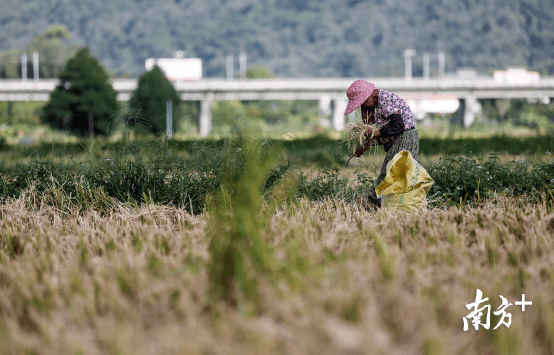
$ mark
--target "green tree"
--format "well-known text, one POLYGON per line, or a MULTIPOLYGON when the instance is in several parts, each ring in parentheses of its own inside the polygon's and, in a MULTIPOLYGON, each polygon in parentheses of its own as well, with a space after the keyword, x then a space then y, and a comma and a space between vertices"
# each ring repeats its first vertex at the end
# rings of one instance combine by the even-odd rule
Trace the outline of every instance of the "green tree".
MULTIPOLYGON (((136 111, 129 116, 133 118, 128 121, 129 125, 137 126, 155 134, 163 134, 166 130, 166 102, 170 99, 173 103, 173 118, 178 117, 180 102, 177 92, 171 83, 166 77, 161 69, 156 64, 152 70, 145 73, 139 78, 137 88, 133 93, 129 106, 136 111)), ((173 120, 173 126, 175 127, 180 123, 173 120)))
POLYGON ((265 79, 274 78, 275 76, 269 69, 265 67, 260 65, 256 65, 256 66, 251 67, 246 70, 246 78, 249 79, 253 79, 260 78, 265 79))
POLYGON ((8 78, 11 79, 20 77, 20 73, 19 70, 20 66, 21 56, 19 51, 14 49, 6 52, 0 53, 0 79, 4 79, 8 78))
POLYGON ((33 52, 38 52, 40 64, 39 73, 41 78, 54 78, 58 76, 67 61, 77 50, 76 46, 70 44, 69 41, 71 34, 64 25, 54 25, 46 30, 44 34, 34 37, 25 49, 25 53, 31 56, 33 52))
POLYGON ((98 60, 90 54, 88 47, 84 47, 68 60, 64 69, 59 76, 60 82, 52 94, 50 100, 43 110, 42 121, 49 124, 52 128, 65 130, 82 135, 92 135, 97 134, 108 135, 113 127, 120 107, 117 101, 117 94, 109 82, 109 76, 98 60))
POLYGON ((27 70, 29 79, 33 76, 32 52, 38 52, 40 64, 39 69, 40 73, 39 78, 54 78, 58 76, 68 59, 76 52, 78 48, 70 43, 71 34, 64 25, 53 25, 45 31, 45 33, 34 37, 26 47, 24 51, 13 49, 9 51, 0 53, 0 79, 10 78, 8 79, 21 78, 21 56, 24 52, 28 55, 27 70))

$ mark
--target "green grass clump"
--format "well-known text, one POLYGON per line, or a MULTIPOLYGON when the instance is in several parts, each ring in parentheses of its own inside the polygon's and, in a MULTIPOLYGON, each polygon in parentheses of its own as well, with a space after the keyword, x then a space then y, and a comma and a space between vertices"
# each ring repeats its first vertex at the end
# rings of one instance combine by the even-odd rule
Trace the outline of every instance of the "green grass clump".
POLYGON ((354 202, 359 198, 367 194, 374 184, 374 180, 367 173, 359 172, 356 176, 356 180, 351 180, 341 175, 339 169, 320 169, 314 178, 309 178, 306 174, 300 173, 298 179, 297 195, 300 197, 305 197, 313 201, 322 201, 326 199, 333 198, 345 200, 349 202, 354 202))
POLYGON ((249 306, 257 307, 258 299, 257 281, 261 275, 267 274, 271 267, 272 259, 271 251, 262 238, 261 229, 264 223, 263 198, 263 189, 273 164, 271 154, 258 141, 251 141, 243 137, 238 137, 237 141, 231 141, 226 148, 228 158, 222 168, 221 184, 217 192, 210 197, 207 207, 208 234, 210 239, 209 249, 211 260, 209 268, 210 284, 210 294, 215 300, 222 299, 242 310, 248 310, 249 306))
POLYGON ((533 198, 545 194, 549 197, 554 187, 554 166, 551 161, 530 163, 522 159, 502 164, 496 155, 491 155, 487 161, 470 156, 466 157, 457 157, 449 156, 441 158, 438 162, 431 164, 428 171, 435 181, 429 193, 430 199, 442 197, 454 203, 463 203, 467 201, 482 201, 499 195, 514 196, 526 195, 533 198))

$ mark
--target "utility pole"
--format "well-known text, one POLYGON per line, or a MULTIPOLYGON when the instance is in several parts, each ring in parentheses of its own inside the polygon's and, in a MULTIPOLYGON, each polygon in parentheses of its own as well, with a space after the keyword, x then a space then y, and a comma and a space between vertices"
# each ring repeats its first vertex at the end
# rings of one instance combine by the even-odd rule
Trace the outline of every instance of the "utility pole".
POLYGON ((412 49, 406 49, 405 51, 404 49, 405 67, 405 78, 408 82, 412 80, 412 57, 416 55, 416 51, 412 49))
POLYGON ((23 54, 21 58, 21 75, 22 81, 27 81, 27 55, 25 54, 23 54))
POLYGON ((166 137, 171 139, 173 130, 172 125, 172 100, 167 100, 166 105, 166 137))
POLYGON ((226 59, 226 68, 227 80, 232 80, 234 76, 233 69, 233 57, 232 55, 228 55, 226 59))
POLYGON ((425 80, 429 80, 430 78, 430 57, 428 53, 424 53, 423 58, 423 76, 425 80))
POLYGON ((35 82, 39 81, 39 53, 35 51, 34 53, 33 51, 33 79, 35 82))
POLYGON ((246 73, 247 59, 247 55, 245 52, 241 52, 239 56, 239 71, 240 75, 242 78, 246 78, 246 73))
POLYGON ((445 75, 445 54, 443 51, 439 51, 438 54, 439 77, 444 77, 445 75))

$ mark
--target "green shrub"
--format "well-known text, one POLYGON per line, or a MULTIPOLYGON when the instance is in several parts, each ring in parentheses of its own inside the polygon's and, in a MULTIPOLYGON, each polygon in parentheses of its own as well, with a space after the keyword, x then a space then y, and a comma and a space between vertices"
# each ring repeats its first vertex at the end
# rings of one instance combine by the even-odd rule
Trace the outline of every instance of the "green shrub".
POLYGON ((166 104, 168 100, 172 101, 173 109, 173 129, 180 126, 180 121, 176 118, 181 118, 180 112, 180 100, 176 90, 159 67, 155 65, 152 70, 145 73, 139 78, 137 89, 133 92, 129 105, 135 111, 127 117, 131 117, 126 122, 132 126, 137 126, 146 131, 156 134, 162 134, 166 132, 166 104))
POLYGON ((117 100, 117 94, 109 82, 107 73, 96 58, 91 55, 88 48, 84 47, 77 52, 66 64, 64 69, 59 76, 60 82, 52 94, 48 103, 44 108, 41 120, 55 129, 68 131, 85 136, 91 133, 105 135, 112 133, 120 106, 117 100), (92 127, 89 127, 89 118, 92 118, 92 127))
POLYGON ((554 187, 554 166, 552 162, 532 164, 523 160, 514 160, 505 164, 500 163, 500 159, 496 155, 492 155, 485 161, 471 157, 458 157, 450 156, 442 158, 427 169, 435 181, 435 183, 428 194, 433 197, 441 196, 455 203, 462 201, 482 200, 498 194, 506 194, 512 196, 519 196, 525 194, 531 195, 538 194, 554 187))
POLYGON ((208 232, 210 239, 209 249, 211 257, 209 266, 210 284, 210 295, 216 300, 222 299, 236 306, 241 310, 248 312, 251 307, 259 308, 257 284, 259 277, 268 273, 272 267, 273 257, 270 249, 263 239, 261 229, 270 217, 264 214, 263 207, 264 200, 262 195, 273 165, 272 154, 258 141, 251 141, 240 136, 237 140, 230 141, 226 149, 227 158, 221 171, 221 186, 211 197, 207 207, 208 232))

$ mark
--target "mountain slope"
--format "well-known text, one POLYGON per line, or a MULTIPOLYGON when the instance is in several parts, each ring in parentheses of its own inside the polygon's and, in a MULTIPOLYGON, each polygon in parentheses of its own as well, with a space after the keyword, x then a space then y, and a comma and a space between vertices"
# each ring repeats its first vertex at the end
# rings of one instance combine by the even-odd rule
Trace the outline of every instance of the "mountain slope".
POLYGON ((225 76, 225 56, 234 55, 236 60, 240 51, 248 53, 248 65, 263 64, 280 77, 373 76, 401 76, 404 70, 402 50, 413 47, 419 53, 414 59, 414 75, 422 71, 422 53, 429 52, 432 56, 432 70, 436 71, 436 54, 439 49, 447 53, 447 70, 453 71, 461 67, 473 67, 481 71, 504 68, 508 66, 526 66, 550 75, 554 73, 554 2, 550 0, 417 0, 406 2, 387 0, 160 0, 155 1, 141 0, 25 0, 18 3, 4 0, 0 4, 0 51, 15 49, 23 50, 33 37, 42 33, 52 24, 61 23, 68 27, 74 43, 89 46, 92 54, 99 58, 107 69, 119 75, 126 73, 136 77, 144 71, 144 61, 150 57, 167 57, 177 50, 185 50, 187 55, 201 57, 204 62, 204 75, 208 77, 225 76))

